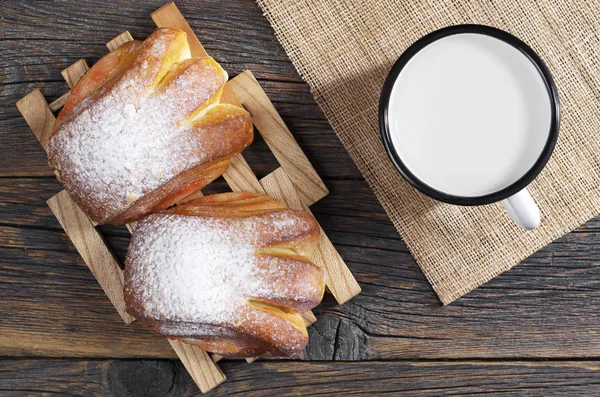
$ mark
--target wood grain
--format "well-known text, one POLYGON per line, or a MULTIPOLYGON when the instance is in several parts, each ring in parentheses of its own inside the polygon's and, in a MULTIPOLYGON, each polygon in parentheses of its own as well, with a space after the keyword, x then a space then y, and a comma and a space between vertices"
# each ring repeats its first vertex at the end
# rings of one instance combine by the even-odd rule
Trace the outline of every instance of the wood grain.
POLYGON ((74 63, 61 71, 61 74, 71 89, 85 73, 89 68, 86 61, 84 59, 80 59, 74 63))
MULTIPOLYGON (((0 314, 3 319, 0 328, 0 350, 4 356, 93 357, 163 357, 176 358, 175 354, 165 339, 152 330, 146 329, 136 322, 126 325, 121 318, 69 239, 55 219, 57 230, 28 229, 38 233, 37 241, 51 242, 46 250, 26 249, 20 248, 17 242, 21 237, 17 229, 0 229, 2 240, 0 251, 0 299, 3 303, 0 307, 0 314)), ((124 252, 128 238, 122 238, 119 248, 124 252)))
MULTIPOLYGON (((354 396, 376 395, 411 396, 463 396, 467 395, 522 396, 595 396, 600 386, 598 363, 566 361, 526 362, 487 362, 483 361, 433 362, 373 362, 361 363, 287 362, 285 366, 275 362, 261 361, 249 366, 239 362, 227 362, 223 364, 225 371, 231 374, 228 381, 210 393, 209 396, 222 396, 241 395, 250 397, 321 396, 325 395, 354 396)), ((97 361, 75 360, 25 360, 5 359, 0 361, 0 389, 11 396, 56 394, 74 396, 150 396, 173 397, 188 396, 194 393, 194 384, 180 363, 169 361, 144 360, 130 361, 102 360, 97 361)))
POLYGON ((133 41, 133 38, 129 31, 126 30, 118 35, 114 38, 108 42, 106 44, 110 52, 111 52, 117 49, 124 44, 130 41, 133 41))
POLYGON ((206 393, 225 381, 226 377, 216 364, 211 359, 208 354, 199 348, 182 342, 178 340, 169 340, 170 344, 184 365, 187 371, 203 393, 206 393))
POLYGON ((53 101, 49 104, 49 108, 54 112, 56 112, 62 108, 66 103, 66 102, 71 93, 70 90, 64 94, 60 96, 60 97, 53 101))
POLYGON ((242 155, 239 155, 230 160, 230 165, 223 176, 232 190, 233 191, 243 191, 260 193, 264 193, 263 189, 254 173, 242 155))
POLYGON ((55 118, 40 90, 39 89, 35 89, 16 102, 17 107, 25 120, 37 138, 43 148, 46 149, 49 143, 55 118))
MULTIPOLYGON (((314 258, 315 263, 324 270, 326 277, 326 285, 334 296, 339 304, 343 304, 360 293, 361 288, 326 234, 321 227, 320 240, 314 258)), ((289 207, 310 212, 309 208, 305 203, 305 199, 300 197, 286 172, 283 168, 280 168, 260 180, 260 183, 268 194, 285 202, 289 207)))
POLYGON ((48 200, 48 205, 60 223, 74 245, 123 320, 127 324, 136 320, 127 313, 123 294, 124 282, 123 273, 117 261, 105 244, 102 238, 88 218, 72 200, 65 190, 48 200))
POLYGON ((253 115, 253 121, 280 164, 287 174, 298 191, 304 202, 309 206, 321 199, 329 193, 321 179, 285 124, 263 89, 250 71, 245 71, 228 82, 231 88, 242 104, 253 115))
POLYGON ((313 324, 318 320, 312 311, 307 311, 301 315, 307 327, 313 324))

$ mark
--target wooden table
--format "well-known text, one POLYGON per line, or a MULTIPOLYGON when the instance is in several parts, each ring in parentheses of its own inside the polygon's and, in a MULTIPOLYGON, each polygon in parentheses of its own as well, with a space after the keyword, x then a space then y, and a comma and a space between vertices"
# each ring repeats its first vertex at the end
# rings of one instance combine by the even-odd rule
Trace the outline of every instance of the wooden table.
MULTIPOLYGON (((362 295, 339 307, 329 295, 315 311, 319 321, 309 330, 311 339, 303 361, 223 361, 222 367, 228 378, 212 395, 242 394, 259 396, 357 394, 433 395, 482 393, 548 395, 600 394, 600 225, 600 219, 593 220, 532 256, 519 266, 449 306, 443 308, 386 215, 330 127, 275 37, 268 23, 253 0, 220 1, 216 0, 177 1, 178 5, 208 50, 232 75, 251 68, 332 193, 313 207, 314 213, 362 286, 362 295)), ((43 150, 15 108, 15 101, 37 86, 51 101, 67 90, 59 71, 81 57, 93 63, 107 51, 104 43, 126 28, 137 38, 145 38, 155 27, 149 16, 164 0, 142 2, 81 0, 64 2, 36 2, 4 1, 0 8, 0 276, 0 396, 44 394, 139 396, 180 396, 199 392, 165 340, 137 324, 124 325, 44 202, 61 189, 47 165, 43 150)), ((260 178, 277 166, 265 143, 258 140, 244 155, 260 178)), ((122 260, 130 237, 123 227, 102 227, 102 233, 122 260)), ((216 183, 209 191, 224 190, 224 183, 216 183)))

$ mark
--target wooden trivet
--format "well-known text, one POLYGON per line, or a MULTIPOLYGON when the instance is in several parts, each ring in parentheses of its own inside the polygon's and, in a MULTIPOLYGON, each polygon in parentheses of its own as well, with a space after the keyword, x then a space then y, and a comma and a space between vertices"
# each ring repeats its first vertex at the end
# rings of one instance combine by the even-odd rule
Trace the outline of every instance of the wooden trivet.
MULTIPOLYGON (((265 193, 282 200, 291 208, 308 210, 308 207, 328 194, 328 190, 297 143, 263 90, 250 71, 246 71, 226 83, 221 102, 244 107, 250 113, 257 128, 280 165, 277 169, 259 181, 241 154, 230 161, 231 165, 223 176, 232 190, 265 193)), ((93 223, 72 200, 67 192, 63 190, 47 201, 49 206, 78 251, 123 320, 127 324, 136 320, 126 312, 123 292, 124 278, 122 268, 93 223)), ((321 229, 321 238, 313 261, 325 270, 327 287, 339 304, 343 304, 360 292, 360 287, 325 233, 321 229)), ((198 347, 170 339, 169 342, 200 389, 204 394, 225 380, 225 376, 216 363, 221 357, 217 355, 210 356, 198 347)), ((62 108, 67 100, 70 90, 49 105, 40 91, 36 89, 17 102, 18 109, 42 145, 46 149, 55 119, 54 113, 62 108)), ((170 2, 150 15, 158 27, 173 27, 186 32, 193 57, 209 56, 174 3, 170 2)), ((81 59, 62 71, 62 75, 70 87, 74 86, 89 68, 85 60, 81 59)), ((133 38, 129 32, 125 31, 107 43, 108 50, 113 51, 133 38)), ((311 311, 302 315, 308 326, 317 320, 311 311)), ((128 224, 128 229, 132 232, 136 224, 128 224)), ((255 358, 248 358, 249 363, 255 358)))

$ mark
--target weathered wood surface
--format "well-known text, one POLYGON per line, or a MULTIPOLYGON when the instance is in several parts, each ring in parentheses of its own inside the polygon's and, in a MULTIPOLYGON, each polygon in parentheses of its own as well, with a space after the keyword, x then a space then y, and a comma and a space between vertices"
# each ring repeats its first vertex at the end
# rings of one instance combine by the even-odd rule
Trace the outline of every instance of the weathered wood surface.
MULTIPOLYGON (((251 365, 241 362, 225 362, 221 364, 229 376, 227 381, 206 396, 223 396, 240 395, 245 397, 324 396, 334 395, 353 396, 378 396, 382 395, 407 396, 474 395, 513 396, 596 396, 600 387, 599 363, 569 361, 529 362, 417 362, 319 363, 288 362, 281 363, 259 361, 251 365)), ((101 360, 92 361, 78 360, 18 360, 0 359, 0 394, 10 396, 64 395, 73 396, 120 396, 175 397, 199 395, 191 379, 178 362, 159 360, 131 361, 101 360)))
MULTIPOLYGON (((357 298, 342 306, 336 305, 331 296, 315 312, 320 320, 312 326, 307 358, 316 359, 474 358, 573 357, 600 357, 600 336, 595 331, 600 324, 600 277, 598 273, 600 230, 600 219, 596 219, 547 247, 517 267, 448 307, 441 307, 430 287, 364 182, 349 180, 324 180, 332 194, 311 209, 359 281, 363 291, 357 298)), ((120 319, 43 200, 61 190, 54 178, 4 178, 0 187, 0 279, 3 305, 0 305, 1 333, 0 349, 4 354, 106 357, 127 357, 132 354, 127 342, 133 340, 138 344, 146 338, 152 339, 135 356, 172 356, 167 345, 147 332, 138 337, 120 319), (35 332, 37 349, 18 347, 10 336, 20 336, 20 343, 32 343, 29 332, 45 330, 42 336, 35 332), (71 338, 85 341, 87 348, 65 344, 41 343, 59 337, 65 341, 71 338)), ((123 259, 130 235, 124 228, 102 227, 103 233, 119 258, 123 259)), ((225 183, 218 183, 210 189, 225 190, 225 183)))
MULTIPOLYGON (((446 393, 467 394, 486 390, 549 395, 556 390, 565 394, 597 394, 597 359, 600 353, 600 219, 593 220, 532 256, 520 265, 449 306, 442 307, 395 230, 335 135, 274 37, 270 27, 253 0, 229 0, 226 5, 216 0, 176 2, 210 53, 233 75, 250 68, 332 193, 310 208, 360 283, 363 293, 347 304, 339 307, 330 295, 315 311, 319 322, 310 327, 311 340, 304 357, 313 360, 401 360, 405 361, 342 364, 257 362, 251 365, 225 361, 222 367, 229 380, 215 392, 263 395, 351 393, 385 391, 414 396, 417 390, 435 395, 446 393), (441 359, 482 361, 463 363, 431 361, 441 359), (539 362, 549 358, 576 362, 539 362)), ((0 357, 0 395, 29 395, 42 390, 79 394, 144 395, 143 390, 161 391, 160 376, 168 375, 169 396, 196 393, 189 376, 177 361, 88 361, 83 358, 176 358, 167 341, 135 323, 125 326, 47 206, 45 201, 61 190, 46 163, 45 154, 13 104, 33 88, 40 88, 49 101, 59 98, 68 88, 59 72, 81 57, 91 64, 108 51, 104 43, 127 28, 136 39, 145 37, 155 28, 149 14, 163 2, 81 2, 36 2, 4 1, 0 7, 0 137, 0 357), (39 360, 32 357, 80 358, 84 360, 39 360)), ((261 138, 243 155, 260 179, 278 166, 261 138)), ((101 232, 122 261, 130 235, 124 228, 102 227, 101 232)), ((222 179, 208 190, 214 192, 228 190, 222 179)))

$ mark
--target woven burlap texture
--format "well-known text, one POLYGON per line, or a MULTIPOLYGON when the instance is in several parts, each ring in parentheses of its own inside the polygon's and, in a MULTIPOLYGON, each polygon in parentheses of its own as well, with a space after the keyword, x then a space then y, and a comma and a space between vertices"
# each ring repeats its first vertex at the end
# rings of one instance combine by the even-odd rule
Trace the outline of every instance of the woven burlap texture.
POLYGON ((600 212, 600 114, 599 110, 600 64, 600 2, 580 0, 529 1, 517 0, 492 1, 314 0, 257 0, 273 28, 279 40, 299 72, 309 85, 316 99, 335 131, 387 212, 442 302, 449 303, 517 264, 536 251, 600 212), (465 23, 484 24, 506 30, 528 43, 547 63, 557 84, 561 103, 561 125, 557 147, 547 166, 528 188, 541 210, 543 223, 536 231, 525 231, 516 226, 499 204, 476 207, 458 207, 437 202, 419 193, 402 179, 385 154, 378 128, 378 101, 383 82, 392 65, 408 46, 427 33, 446 26, 465 23))

